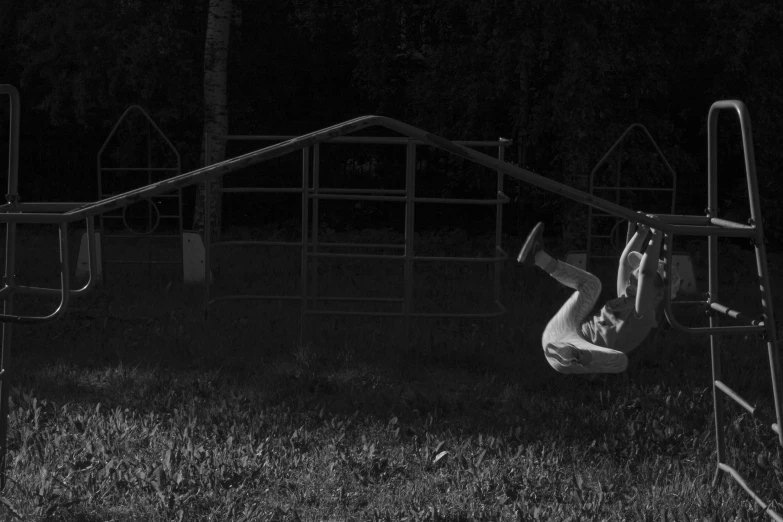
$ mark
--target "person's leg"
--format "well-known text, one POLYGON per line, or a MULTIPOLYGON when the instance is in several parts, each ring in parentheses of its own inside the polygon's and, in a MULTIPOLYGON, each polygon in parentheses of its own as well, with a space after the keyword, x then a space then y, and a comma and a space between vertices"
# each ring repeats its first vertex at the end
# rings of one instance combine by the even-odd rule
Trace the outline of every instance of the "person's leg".
POLYGON ((582 323, 593 308, 601 292, 601 282, 595 275, 553 258, 544 251, 541 236, 543 227, 539 224, 532 231, 521 250, 517 260, 521 263, 528 264, 532 262, 559 282, 575 291, 549 322, 546 327, 542 336, 542 344, 547 361, 557 371, 563 373, 613 373, 625 371, 627 365, 627 357, 622 352, 597 346, 585 340, 579 335, 582 323))
POLYGON ((601 291, 601 282, 596 276, 564 262, 554 259, 546 253, 543 247, 543 223, 538 223, 529 234, 518 255, 517 261, 521 264, 530 266, 534 264, 549 274, 560 283, 576 290, 573 294, 550 321, 545 329, 542 339, 544 346, 564 336, 581 328, 581 324, 595 305, 601 291))
POLYGON ((542 336, 543 346, 560 340, 567 334, 581 330, 582 323, 594 307, 601 292, 601 282, 596 276, 559 260, 553 260, 541 250, 537 255, 536 264, 549 273, 557 281, 575 291, 550 321, 547 325, 542 336))
POLYGON ((582 374, 619 373, 626 370, 628 363, 628 357, 623 353, 616 350, 600 347, 585 340, 574 331, 559 340, 544 346, 544 353, 548 363, 557 371, 564 374, 582 374))

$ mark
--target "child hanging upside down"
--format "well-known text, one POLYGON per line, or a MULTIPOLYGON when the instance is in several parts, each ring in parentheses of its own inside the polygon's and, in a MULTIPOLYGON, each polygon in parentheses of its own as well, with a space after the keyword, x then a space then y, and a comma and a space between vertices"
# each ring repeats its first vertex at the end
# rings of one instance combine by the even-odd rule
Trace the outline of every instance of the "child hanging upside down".
MULTIPOLYGON (((518 263, 530 266, 534 264, 548 273, 557 281, 575 290, 573 294, 548 323, 542 337, 544 353, 550 365, 560 373, 618 373, 625 370, 628 363, 627 354, 636 348, 658 324, 659 309, 664 297, 664 263, 659 257, 663 233, 641 223, 620 256, 617 277, 617 298, 609 300, 597 315, 587 319, 601 292, 601 281, 594 275, 551 257, 543 249, 543 223, 538 223, 530 233, 517 258, 518 263), (652 236, 643 255, 639 252, 650 232, 652 236)), ((675 296, 680 285, 680 278, 672 266, 669 271, 669 283, 671 287, 671 299, 675 296)))

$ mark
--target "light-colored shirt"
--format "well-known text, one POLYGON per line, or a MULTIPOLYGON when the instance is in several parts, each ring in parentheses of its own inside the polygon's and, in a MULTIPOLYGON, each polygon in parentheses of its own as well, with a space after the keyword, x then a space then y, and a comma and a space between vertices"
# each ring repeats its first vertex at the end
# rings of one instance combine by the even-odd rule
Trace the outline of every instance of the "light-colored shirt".
POLYGON ((616 350, 627 353, 638 347, 652 329, 658 325, 655 317, 655 313, 652 309, 646 316, 638 316, 635 312, 635 299, 627 296, 621 296, 607 302, 601 310, 599 315, 594 316, 582 324, 581 335, 587 341, 599 346, 616 350))

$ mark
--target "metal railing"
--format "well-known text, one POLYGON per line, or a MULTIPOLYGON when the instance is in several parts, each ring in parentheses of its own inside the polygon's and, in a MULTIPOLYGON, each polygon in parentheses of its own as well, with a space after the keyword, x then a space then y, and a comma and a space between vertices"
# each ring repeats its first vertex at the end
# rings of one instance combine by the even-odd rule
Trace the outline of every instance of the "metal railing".
MULTIPOLYGON (((361 188, 347 189, 321 186, 321 143, 303 149, 300 186, 279 188, 267 187, 224 187, 219 190, 224 194, 279 193, 301 193, 301 240, 296 242, 266 241, 212 241, 211 225, 208 216, 205 225, 205 279, 204 312, 206 317, 211 304, 235 300, 300 300, 300 341, 303 345, 309 342, 309 316, 322 315, 400 317, 403 322, 401 345, 406 348, 409 344, 412 318, 493 318, 505 314, 506 310, 501 301, 501 279, 502 265, 509 257, 502 247, 502 207, 510 200, 504 192, 504 173, 497 171, 496 197, 490 199, 421 197, 416 195, 417 146, 425 145, 424 141, 400 137, 337 137, 326 142, 333 144, 364 144, 405 147, 405 184, 403 189, 361 188), (298 295, 227 294, 212 297, 211 262, 213 249, 247 246, 280 246, 298 248, 301 253, 301 267, 300 290, 298 295), (417 255, 414 250, 415 205, 431 203, 469 205, 489 205, 495 207, 495 245, 492 257, 458 257, 417 255), (494 309, 486 312, 460 313, 428 313, 416 311, 413 293, 414 265, 418 262, 455 262, 492 264, 492 276, 494 309), (405 205, 404 244, 333 243, 321 241, 319 234, 319 204, 321 200, 397 202, 405 205), (344 259, 398 260, 404 264, 401 296, 368 298, 319 295, 318 260, 329 259, 344 259), (386 303, 400 306, 397 311, 357 310, 341 310, 325 308, 325 303, 386 303), (399 250, 399 254, 347 253, 332 251, 346 248, 362 249, 399 250)), ((229 141, 278 141, 294 139, 292 136, 242 135, 207 136, 207 159, 210 154, 214 138, 229 141)), ((497 147, 498 160, 505 163, 505 150, 512 142, 504 138, 497 141, 464 141, 454 142, 465 147, 497 147)), ((210 208, 213 188, 207 187, 205 194, 205 208, 210 208)))
MULTIPOLYGON (((648 216, 513 165, 393 119, 377 116, 365 116, 211 165, 165 180, 92 203, 20 203, 17 197, 19 125, 19 95, 15 88, 0 84, 0 94, 8 94, 11 99, 8 194, 6 204, 0 206, 0 223, 6 223, 6 256, 4 285, 0 292, 4 300, 4 309, 0 319, 3 324, 3 340, 0 379, 0 464, 5 465, 8 400, 13 323, 38 323, 52 321, 64 313, 70 296, 75 292, 70 289, 67 250, 67 233, 69 223, 85 220, 90 228, 93 218, 103 212, 129 205, 143 198, 151 197, 226 174, 283 155, 313 147, 317 144, 372 126, 381 126, 533 185, 636 223, 643 223, 666 233, 664 256, 668 267, 672 262, 672 239, 674 235, 709 236, 709 293, 706 301, 700 303, 712 310, 709 327, 686 327, 679 322, 673 313, 670 288, 665 284, 665 314, 672 326, 687 333, 710 335, 717 452, 716 482, 725 472, 734 478, 769 516, 781 522, 783 518, 760 498, 733 467, 726 463, 723 397, 729 397, 757 418, 762 418, 758 411, 723 382, 717 334, 726 333, 761 333, 767 344, 774 399, 775 421, 770 427, 782 446, 778 343, 761 217, 750 121, 745 105, 738 100, 719 101, 711 107, 708 120, 708 195, 709 206, 705 215, 670 215, 648 216), (763 315, 751 325, 720 326, 714 311, 735 319, 743 316, 718 302, 717 237, 744 237, 752 240, 755 248, 763 315), (738 114, 741 125, 751 216, 747 225, 717 218, 717 159, 716 136, 718 110, 732 109, 738 114), (40 288, 18 285, 15 280, 16 225, 22 223, 57 224, 60 230, 61 288, 40 288), (48 316, 17 315, 14 310, 13 296, 17 293, 37 293, 61 296, 60 306, 48 316)), ((92 243, 89 258, 90 275, 95 273, 96 262, 92 243)), ((309 169, 309 153, 303 154, 303 173, 309 169)), ((302 205, 303 224, 307 219, 307 205, 302 205)), ((409 264, 413 259, 413 251, 407 251, 409 264)), ((308 197, 308 190, 302 190, 303 201, 308 197)), ((92 284, 92 279, 81 291, 86 291, 92 284)), ((306 280, 305 264, 301 273, 306 280)), ((412 204, 406 212, 414 213, 412 204)), ((409 201, 416 199, 408 192, 409 201)), ((302 244, 308 243, 303 233, 302 244)), ((413 155, 409 151, 408 166, 413 155)))

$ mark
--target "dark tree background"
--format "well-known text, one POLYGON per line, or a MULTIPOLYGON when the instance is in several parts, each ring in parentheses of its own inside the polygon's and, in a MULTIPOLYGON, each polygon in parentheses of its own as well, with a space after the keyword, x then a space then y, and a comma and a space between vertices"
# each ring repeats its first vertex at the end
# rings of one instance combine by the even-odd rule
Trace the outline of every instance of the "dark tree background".
MULTIPOLYGON (((240 15, 232 27, 228 76, 230 133, 301 134, 364 114, 377 113, 397 118, 452 139, 514 139, 509 161, 584 189, 592 167, 629 123, 646 124, 679 174, 678 211, 701 213, 706 202, 706 116, 711 102, 734 97, 748 104, 754 126, 755 148, 770 241, 778 248, 783 237, 783 216, 778 201, 783 194, 782 170, 783 106, 781 51, 783 47, 783 8, 774 0, 695 0, 691 1, 589 0, 578 3, 562 0, 412 0, 404 3, 381 0, 289 0, 271 3, 234 0, 240 15)), ((25 200, 92 200, 96 194, 95 154, 116 120, 134 102, 146 108, 179 149, 186 171, 198 166, 203 122, 202 72, 207 0, 5 0, 0 3, 0 82, 18 85, 23 98, 20 193, 25 200)), ((544 217, 561 225, 567 240, 577 245, 585 221, 572 218, 585 210, 522 185, 512 185, 516 203, 509 210, 508 231, 522 234, 529 221, 544 217)), ((722 215, 744 221, 747 216, 738 126, 733 116, 720 129, 722 215)), ((467 173, 449 185, 449 193, 470 192, 476 181, 467 173)))

